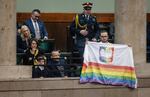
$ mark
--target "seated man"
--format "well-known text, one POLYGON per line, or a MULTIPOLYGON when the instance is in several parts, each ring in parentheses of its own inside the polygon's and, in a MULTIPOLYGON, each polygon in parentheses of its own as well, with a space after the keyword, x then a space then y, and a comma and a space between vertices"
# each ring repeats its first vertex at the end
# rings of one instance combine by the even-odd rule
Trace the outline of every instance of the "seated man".
POLYGON ((58 50, 54 50, 51 52, 51 56, 49 60, 48 61, 48 67, 51 71, 52 74, 53 72, 53 77, 67 77, 67 74, 65 70, 66 70, 66 63, 64 59, 60 57, 60 51, 58 50))
POLYGON ((49 77, 49 69, 47 68, 47 66, 46 66, 46 57, 43 55, 38 56, 37 61, 38 62, 38 65, 35 66, 35 65, 33 65, 33 70, 32 70, 32 78, 49 77), (39 65, 39 66, 38 66, 39 65))

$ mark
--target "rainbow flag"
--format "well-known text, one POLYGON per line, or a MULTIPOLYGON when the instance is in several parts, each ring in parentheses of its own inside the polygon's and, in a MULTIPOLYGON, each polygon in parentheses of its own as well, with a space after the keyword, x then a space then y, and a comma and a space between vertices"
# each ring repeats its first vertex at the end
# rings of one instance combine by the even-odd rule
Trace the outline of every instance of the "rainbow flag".
POLYGON ((107 44, 92 42, 88 42, 85 47, 84 56, 84 60, 82 68, 82 70, 80 78, 80 83, 86 83, 91 82, 98 83, 106 85, 124 86, 132 88, 137 88, 137 79, 136 77, 134 65, 133 58, 132 48, 127 46, 128 45, 111 44, 107 44))

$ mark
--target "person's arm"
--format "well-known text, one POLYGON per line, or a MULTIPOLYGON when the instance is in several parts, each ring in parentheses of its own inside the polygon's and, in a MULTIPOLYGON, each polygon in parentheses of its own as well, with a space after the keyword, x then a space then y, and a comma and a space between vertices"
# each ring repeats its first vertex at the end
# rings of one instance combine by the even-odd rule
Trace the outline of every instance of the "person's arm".
POLYGON ((78 20, 81 20, 81 15, 76 15, 73 22, 71 23, 70 28, 71 35, 73 36, 77 35, 78 36, 86 36, 88 33, 89 32, 85 30, 87 29, 81 29, 78 25, 78 24, 80 21, 78 20))
POLYGON ((41 22, 43 26, 42 28, 42 32, 44 37, 43 36, 44 39, 48 39, 48 33, 46 29, 45 24, 42 22, 41 22))
POLYGON ((77 26, 76 28, 75 20, 71 23, 70 28, 70 32, 72 36, 75 36, 75 34, 80 34, 80 28, 79 30, 77 26))
POLYGON ((68 69, 69 71, 67 63, 65 59, 61 59, 60 62, 63 67, 64 71, 64 77, 68 77, 68 69))
POLYGON ((31 51, 28 49, 23 56, 23 65, 33 65, 33 59, 29 52, 31 51))

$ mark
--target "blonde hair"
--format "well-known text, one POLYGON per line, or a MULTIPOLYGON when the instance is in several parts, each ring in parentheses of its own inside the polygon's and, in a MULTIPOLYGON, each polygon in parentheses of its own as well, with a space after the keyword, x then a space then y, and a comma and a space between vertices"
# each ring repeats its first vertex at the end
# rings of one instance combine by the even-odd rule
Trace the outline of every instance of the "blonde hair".
POLYGON ((31 34, 29 29, 28 26, 24 25, 22 25, 21 28, 21 33, 20 34, 22 39, 24 39, 25 38, 23 33, 24 29, 28 29, 29 38, 31 38, 31 34))

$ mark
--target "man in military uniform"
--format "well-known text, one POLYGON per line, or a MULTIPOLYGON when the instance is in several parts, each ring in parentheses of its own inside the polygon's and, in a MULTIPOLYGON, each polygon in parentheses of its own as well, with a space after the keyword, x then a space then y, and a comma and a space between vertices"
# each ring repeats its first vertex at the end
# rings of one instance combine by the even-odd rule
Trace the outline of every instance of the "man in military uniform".
POLYGON ((84 9, 83 13, 79 14, 76 15, 74 19, 74 20, 70 26, 70 30, 72 37, 73 35, 75 39, 74 44, 75 48, 79 51, 80 56, 82 57, 83 55, 85 44, 88 41, 97 41, 97 39, 99 36, 99 28, 98 24, 96 20, 96 17, 91 15, 91 10, 93 3, 87 2, 82 4, 84 9))

